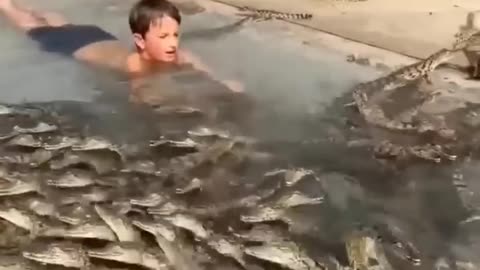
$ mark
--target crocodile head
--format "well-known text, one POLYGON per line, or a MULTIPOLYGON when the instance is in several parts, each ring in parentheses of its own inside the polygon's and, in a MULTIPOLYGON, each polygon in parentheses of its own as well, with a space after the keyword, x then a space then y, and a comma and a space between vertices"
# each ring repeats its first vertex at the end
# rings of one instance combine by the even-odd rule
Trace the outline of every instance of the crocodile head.
POLYGON ((324 196, 313 197, 309 197, 303 193, 298 191, 294 191, 294 192, 285 195, 280 198, 276 203, 279 207, 290 208, 290 207, 294 207, 302 205, 313 205, 320 204, 324 201, 324 196))
POLYGON ((243 215, 240 217, 242 222, 250 223, 254 223, 270 221, 281 220, 284 212, 284 210, 279 208, 269 207, 263 206, 265 207, 260 207, 252 210, 249 214, 243 215))
POLYGON ((210 233, 210 232, 205 229, 202 223, 193 216, 192 216, 185 214, 174 214, 174 215, 163 217, 163 218, 171 223, 175 226, 186 229, 187 230, 191 232, 197 237, 201 239, 205 239, 209 237, 210 233))
POLYGON ((119 243, 111 243, 104 247, 99 249, 92 249, 87 251, 88 256, 98 258, 115 261, 132 264, 141 264, 142 260, 143 249, 139 246, 132 243, 123 243, 117 242, 119 243))
POLYGON ((140 198, 130 199, 130 204, 146 207, 154 207, 159 205, 162 203, 166 202, 167 199, 168 201, 168 197, 166 194, 156 193, 158 192, 148 193, 147 195, 140 198))
POLYGON ((286 239, 286 234, 277 227, 265 224, 255 224, 250 230, 246 231, 238 232, 234 232, 235 236, 241 239, 254 242, 278 242, 282 241, 286 239))
POLYGON ((274 242, 259 246, 245 247, 245 253, 249 255, 257 258, 262 260, 269 261, 290 269, 316 269, 316 262, 306 255, 304 251, 302 251, 296 243, 289 241, 285 241, 281 242, 274 242))
POLYGON ((8 141, 7 145, 12 146, 28 147, 35 148, 39 148, 43 145, 41 141, 36 139, 33 135, 29 134, 20 134, 8 141))
POLYGON ((98 217, 91 206, 80 204, 73 204, 71 205, 65 205, 60 207, 56 215, 57 219, 65 223, 73 225, 77 225, 83 222, 89 221, 91 220, 98 219, 98 217))
POLYGON ((29 246, 28 249, 22 252, 23 257, 32 260, 42 263, 49 264, 61 265, 67 267, 79 268, 83 268, 90 263, 81 245, 77 244, 70 243, 64 242, 54 242, 49 244, 41 243, 35 243, 29 246))
POLYGON ((94 221, 86 221, 77 225, 70 226, 60 225, 54 226, 50 226, 43 228, 39 231, 39 235, 49 237, 56 237, 75 238, 92 239, 96 239, 110 241, 116 241, 117 237, 109 227, 109 226, 102 222, 94 221))
POLYGON ((81 170, 69 170, 63 174, 58 176, 47 179, 47 185, 52 186, 63 188, 74 187, 83 187, 95 184, 95 180, 93 175, 87 171, 81 170))
POLYGON ((154 235, 159 235, 166 239, 166 240, 171 242, 175 240, 176 238, 175 228, 169 224, 160 220, 134 220, 132 224, 140 229, 150 233, 154 235))
POLYGON ((96 204, 94 208, 96 212, 100 217, 111 229, 116 235, 120 242, 136 242, 140 237, 137 230, 135 230, 132 224, 122 215, 119 212, 107 207, 96 204))

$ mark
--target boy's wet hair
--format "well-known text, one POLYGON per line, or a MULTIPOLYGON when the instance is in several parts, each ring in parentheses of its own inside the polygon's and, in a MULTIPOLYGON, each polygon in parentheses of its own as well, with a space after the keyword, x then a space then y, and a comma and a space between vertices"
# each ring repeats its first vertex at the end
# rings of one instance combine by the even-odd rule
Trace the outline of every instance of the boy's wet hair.
POLYGON ((129 23, 132 33, 140 34, 143 37, 149 29, 151 24, 157 20, 165 16, 171 17, 179 23, 180 25, 181 21, 181 16, 179 11, 175 5, 170 2, 166 0, 141 0, 133 6, 130 12, 129 19, 129 23))

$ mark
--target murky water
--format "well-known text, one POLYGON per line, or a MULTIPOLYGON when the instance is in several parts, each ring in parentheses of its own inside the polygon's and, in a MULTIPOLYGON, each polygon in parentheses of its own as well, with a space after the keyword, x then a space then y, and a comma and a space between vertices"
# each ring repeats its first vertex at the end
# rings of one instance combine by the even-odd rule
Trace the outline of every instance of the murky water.
MULTIPOLYGON (((413 165, 396 174, 381 170, 365 149, 347 148, 341 139, 344 134, 341 116, 325 110, 356 83, 377 76, 374 70, 348 64, 341 55, 308 47, 282 33, 281 25, 274 22, 259 24, 250 23, 224 33, 207 30, 235 23, 235 19, 215 14, 202 14, 184 17, 184 46, 197 54, 218 73, 219 79, 235 78, 245 83, 246 90, 258 103, 263 114, 249 128, 248 132, 262 139, 268 149, 289 158, 292 164, 320 169, 324 175, 322 180, 329 195, 329 204, 322 213, 306 213, 305 224, 320 223, 322 233, 315 236, 330 241, 341 235, 342 225, 368 221, 377 218, 389 221, 401 228, 423 253, 422 257, 426 262, 421 269, 431 269, 438 258, 478 263, 478 235, 478 223, 472 222, 467 229, 458 224, 478 207, 477 162, 444 166, 413 165), (459 197, 454 180, 463 175, 462 181, 466 182, 474 193, 463 190, 464 197, 459 197), (327 136, 337 137, 340 143, 329 143, 327 136), (317 143, 300 143, 317 138, 317 143)), ((117 77, 88 68, 72 60, 38 51, 37 46, 3 22, 0 26, 2 34, 0 61, 0 100, 6 102, 70 100, 75 101, 92 101, 105 91, 127 92, 126 84, 117 77)), ((41 1, 19 1, 38 8, 60 12, 75 23, 96 23, 118 36, 127 46, 131 46, 126 18, 130 5, 135 1, 101 0, 72 1, 45 0, 41 1)), ((136 129, 129 125, 139 121, 139 117, 116 116, 115 121, 103 117, 109 110, 109 104, 92 105, 96 110, 85 110, 81 118, 106 131, 114 130, 115 135, 121 137, 136 129)), ((209 84, 201 77, 173 82, 187 89, 208 88, 209 84)), ((397 269, 404 269, 405 265, 401 260, 397 269)))

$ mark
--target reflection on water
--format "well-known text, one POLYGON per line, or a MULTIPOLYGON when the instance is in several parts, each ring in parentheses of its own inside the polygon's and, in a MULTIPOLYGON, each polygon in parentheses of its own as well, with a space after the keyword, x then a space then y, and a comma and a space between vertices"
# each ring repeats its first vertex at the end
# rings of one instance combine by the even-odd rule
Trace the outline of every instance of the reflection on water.
MULTIPOLYGON (((94 134, 102 134, 117 140, 145 140, 152 129, 161 130, 166 133, 188 129, 203 123, 212 124, 254 136, 260 140, 259 149, 272 152, 286 160, 287 166, 307 167, 319 172, 321 188, 325 190, 329 200, 319 208, 304 208, 293 217, 300 222, 292 230, 298 233, 307 232, 304 242, 316 254, 325 249, 341 251, 338 240, 347 229, 357 224, 370 224, 387 223, 421 251, 422 266, 414 267, 404 261, 392 259, 395 269, 432 269, 440 257, 447 263, 456 262, 460 270, 462 262, 479 263, 478 252, 480 233, 479 220, 461 223, 477 211, 480 204, 477 161, 440 166, 412 165, 399 172, 384 169, 371 158, 368 147, 348 147, 349 131, 338 106, 324 115, 324 108, 359 80, 373 76, 372 72, 347 65, 341 57, 327 52, 316 52, 297 44, 275 40, 273 33, 260 37, 264 30, 278 30, 268 24, 258 31, 252 26, 244 26, 246 30, 216 38, 217 43, 213 44, 203 36, 212 33, 200 31, 230 24, 225 18, 202 15, 186 17, 186 27, 192 31, 185 45, 203 56, 224 77, 236 75, 247 84, 248 96, 230 93, 224 86, 200 72, 188 68, 146 79, 143 91, 151 95, 161 95, 169 101, 156 109, 161 110, 165 105, 174 106, 183 105, 199 109, 200 114, 183 113, 174 117, 151 113, 152 108, 138 107, 127 102, 128 86, 124 79, 84 67, 70 60, 43 54, 12 30, 4 30, 0 50, 10 52, 0 55, 0 77, 1 99, 5 102, 67 100, 47 104, 62 114, 71 116, 94 134), (71 100, 86 100, 92 103, 75 102, 71 100)), ((63 6, 57 1, 46 1, 35 5, 65 12, 76 21, 93 8, 70 0, 63 6)), ((116 4, 120 7, 114 11, 115 16, 100 16, 105 27, 122 37, 129 36, 122 30, 118 30, 117 25, 123 25, 128 3, 116 4)), ((105 13, 106 5, 95 1, 88 1, 93 5, 99 5, 105 13)), ((220 194, 225 191, 213 190, 220 194)))

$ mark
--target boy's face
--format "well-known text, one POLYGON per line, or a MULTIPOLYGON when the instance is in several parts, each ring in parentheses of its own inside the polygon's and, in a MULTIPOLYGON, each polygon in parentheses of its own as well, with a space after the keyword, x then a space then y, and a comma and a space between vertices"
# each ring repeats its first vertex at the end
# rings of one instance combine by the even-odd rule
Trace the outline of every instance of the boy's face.
POLYGON ((165 62, 174 62, 177 58, 177 52, 179 41, 179 25, 176 20, 167 16, 165 16, 151 24, 149 29, 143 38, 139 34, 134 34, 135 42, 141 50, 144 57, 150 60, 165 62))

